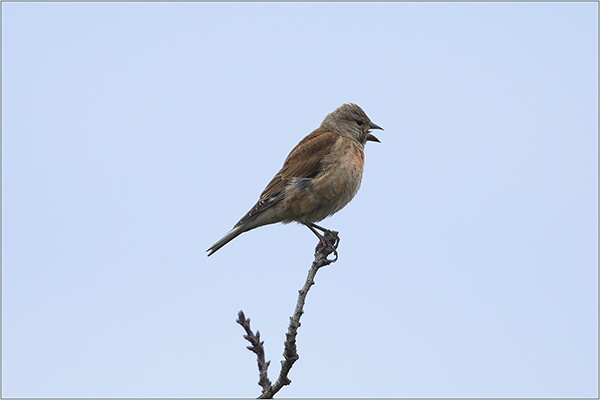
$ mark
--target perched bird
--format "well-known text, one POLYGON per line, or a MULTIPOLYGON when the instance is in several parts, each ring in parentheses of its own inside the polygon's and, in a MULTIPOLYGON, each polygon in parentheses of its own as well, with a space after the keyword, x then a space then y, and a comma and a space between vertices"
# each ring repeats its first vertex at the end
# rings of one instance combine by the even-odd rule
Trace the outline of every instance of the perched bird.
POLYGON ((314 224, 338 211, 348 204, 358 191, 362 180, 364 161, 364 146, 367 141, 380 142, 377 138, 370 133, 371 129, 383 129, 372 122, 363 110, 356 104, 345 104, 326 116, 320 127, 299 142, 287 157, 281 169, 263 191, 257 203, 226 235, 207 250, 209 256, 242 233, 261 226, 279 222, 288 223, 294 221, 306 225, 319 239, 322 245, 330 246, 337 257, 337 233, 314 224), (336 243, 331 243, 324 237, 336 233, 335 237, 336 243), (321 235, 316 229, 323 231, 325 236, 321 235))

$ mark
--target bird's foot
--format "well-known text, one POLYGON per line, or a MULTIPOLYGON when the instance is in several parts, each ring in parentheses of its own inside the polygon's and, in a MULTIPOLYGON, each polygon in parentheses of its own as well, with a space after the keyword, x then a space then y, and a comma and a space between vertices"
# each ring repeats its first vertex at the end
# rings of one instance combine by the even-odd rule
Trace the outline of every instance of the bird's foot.
POLYGON ((324 235, 319 237, 319 244, 316 246, 315 251, 316 253, 320 253, 331 263, 336 262, 338 258, 337 248, 339 244, 340 240, 339 236, 337 231, 324 230, 324 235), (329 259, 328 256, 333 253, 334 257, 333 259, 329 259))
POLYGON ((336 261, 337 261, 338 257, 337 248, 339 244, 340 240, 337 231, 334 231, 324 228, 313 223, 304 223, 319 239, 319 243, 315 249, 315 256, 321 255, 328 261, 323 265, 327 265, 336 261), (333 253, 335 258, 329 260, 328 256, 333 253), (323 234, 320 233, 316 230, 319 230, 323 232, 323 234))

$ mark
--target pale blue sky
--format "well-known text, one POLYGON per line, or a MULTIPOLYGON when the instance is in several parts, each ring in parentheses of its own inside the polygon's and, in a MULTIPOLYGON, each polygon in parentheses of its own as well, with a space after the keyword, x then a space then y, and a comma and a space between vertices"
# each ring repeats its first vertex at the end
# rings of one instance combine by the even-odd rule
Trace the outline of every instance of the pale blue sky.
POLYGON ((597 288, 598 3, 2 3, 3 197, 3 397, 256 397, 260 392, 254 355, 248 351, 235 315, 242 308, 265 339, 272 380, 278 373, 285 330, 312 259, 316 239, 304 226, 273 225, 245 233, 208 259, 204 251, 246 213, 296 143, 320 124, 325 115, 347 101, 357 103, 382 127, 381 144, 368 143, 363 186, 351 204, 321 225, 340 231, 339 261, 320 271, 309 296, 298 339, 300 357, 279 397, 597 397, 597 288))

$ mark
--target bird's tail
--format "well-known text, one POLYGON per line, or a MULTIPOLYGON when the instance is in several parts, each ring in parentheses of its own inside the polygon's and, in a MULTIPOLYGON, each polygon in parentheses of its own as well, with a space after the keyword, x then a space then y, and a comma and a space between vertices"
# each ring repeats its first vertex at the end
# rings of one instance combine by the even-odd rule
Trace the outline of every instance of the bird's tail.
POLYGON ((207 256, 211 255, 232 240, 247 230, 244 226, 236 226, 230 231, 222 238, 211 246, 206 252, 209 252, 207 256))

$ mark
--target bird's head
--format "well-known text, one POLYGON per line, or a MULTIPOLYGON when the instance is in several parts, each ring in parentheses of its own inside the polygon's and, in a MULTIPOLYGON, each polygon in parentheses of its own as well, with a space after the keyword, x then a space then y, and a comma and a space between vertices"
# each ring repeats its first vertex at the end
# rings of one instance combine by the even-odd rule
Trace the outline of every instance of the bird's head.
POLYGON ((349 137, 357 141, 363 145, 368 141, 380 142, 378 138, 371 134, 370 129, 384 129, 372 122, 366 114, 358 105, 349 103, 343 105, 326 116, 320 127, 330 131, 335 132, 343 136, 349 137))

